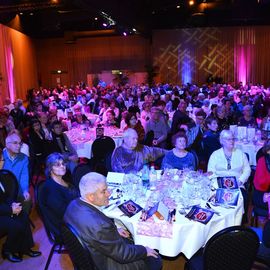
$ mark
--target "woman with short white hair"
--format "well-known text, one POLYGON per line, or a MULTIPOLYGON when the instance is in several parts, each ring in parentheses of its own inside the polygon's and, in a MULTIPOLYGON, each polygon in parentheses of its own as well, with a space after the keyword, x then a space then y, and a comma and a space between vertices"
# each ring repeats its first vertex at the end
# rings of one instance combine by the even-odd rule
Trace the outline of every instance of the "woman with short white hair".
MULTIPOLYGON (((247 182, 251 172, 250 166, 248 160, 247 155, 239 149, 235 149, 234 138, 233 133, 229 130, 223 130, 220 134, 220 142, 222 147, 218 150, 214 151, 210 157, 208 164, 208 172, 211 172, 213 174, 209 177, 212 179, 216 179, 216 177, 233 176, 236 178, 238 185, 241 190, 242 195, 244 200, 244 204, 245 212, 247 214, 247 197, 248 195, 244 185, 247 182)), ((246 219, 246 214, 244 216, 246 219)))
POLYGON ((223 177, 224 176, 235 176, 237 180, 239 187, 243 187, 247 181, 250 175, 251 171, 249 163, 246 154, 239 149, 236 149, 235 146, 233 133, 229 130, 223 130, 220 134, 220 142, 222 147, 218 150, 214 151, 210 157, 208 164, 208 172, 212 172, 211 178, 215 178, 219 176, 223 177))

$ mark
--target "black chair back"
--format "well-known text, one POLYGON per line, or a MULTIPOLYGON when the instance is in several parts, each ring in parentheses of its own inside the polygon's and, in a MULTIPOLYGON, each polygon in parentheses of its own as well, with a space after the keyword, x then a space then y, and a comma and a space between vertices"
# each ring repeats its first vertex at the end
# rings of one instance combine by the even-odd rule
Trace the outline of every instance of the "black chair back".
POLYGON ((263 156, 264 155, 263 148, 264 147, 260 148, 256 154, 256 163, 258 163, 259 158, 263 156))
POLYGON ((56 238, 52 232, 51 232, 49 223, 46 217, 44 209, 44 198, 46 194, 46 190, 44 188, 45 181, 41 181, 36 185, 35 190, 35 196, 36 208, 39 215, 44 225, 45 230, 48 237, 49 241, 53 244, 57 242, 56 238))
POLYGON ((270 248, 270 220, 269 220, 265 223, 263 231, 262 240, 263 244, 268 248, 270 248))
POLYGON ((204 269, 207 270, 240 270, 250 270, 255 260, 256 256, 259 246, 259 240, 257 235, 252 229, 239 226, 234 226, 225 229, 219 232, 212 237, 207 243, 204 249, 203 255, 204 269))
POLYGON ((73 263, 75 269, 78 270, 93 270, 97 269, 93 261, 90 253, 88 249, 80 237, 78 233, 72 225, 65 223, 64 223, 61 228, 61 232, 63 239, 64 244, 70 256, 73 263))
POLYGON ((79 187, 79 183, 81 178, 88 173, 92 171, 92 169, 90 165, 88 164, 78 164, 75 168, 72 175, 72 182, 74 186, 78 188, 79 187))
POLYGON ((3 169, 1 170, 0 171, 0 181, 3 186, 4 190, 5 188, 5 194, 6 192, 11 200, 16 201, 18 194, 19 189, 18 182, 16 177, 12 172, 8 170, 3 169))
POLYGON ((46 217, 45 213, 44 208, 45 207, 43 203, 44 201, 44 197, 46 194, 46 190, 44 187, 45 181, 40 181, 35 187, 35 196, 36 208, 41 219, 43 223, 48 238, 52 245, 46 264, 44 270, 48 270, 54 252, 56 252, 60 254, 66 252, 66 250, 62 249, 63 245, 62 239, 57 238, 52 232, 50 229, 49 221, 46 217))
POLYGON ((197 170, 199 165, 199 159, 197 153, 196 154, 195 150, 190 150, 189 152, 194 156, 195 164, 195 170, 197 170))
POLYGON ((104 161, 106 157, 107 154, 112 153, 115 148, 115 144, 114 140, 110 137, 106 136, 102 136, 104 137, 98 138, 93 142, 92 147, 92 155, 94 159, 100 161, 104 161))

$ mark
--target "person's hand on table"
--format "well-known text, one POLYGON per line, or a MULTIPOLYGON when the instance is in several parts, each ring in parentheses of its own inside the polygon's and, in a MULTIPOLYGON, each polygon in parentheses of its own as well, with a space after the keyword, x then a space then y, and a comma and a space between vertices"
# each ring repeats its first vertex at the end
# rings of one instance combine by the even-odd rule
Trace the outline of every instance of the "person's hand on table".
POLYGON ((120 235, 121 236, 125 238, 129 238, 130 236, 130 232, 122 228, 118 228, 118 230, 117 228, 118 232, 120 235))
POLYGON ((145 247, 147 251, 147 257, 151 256, 155 258, 158 258, 158 252, 153 249, 150 248, 146 246, 145 247))

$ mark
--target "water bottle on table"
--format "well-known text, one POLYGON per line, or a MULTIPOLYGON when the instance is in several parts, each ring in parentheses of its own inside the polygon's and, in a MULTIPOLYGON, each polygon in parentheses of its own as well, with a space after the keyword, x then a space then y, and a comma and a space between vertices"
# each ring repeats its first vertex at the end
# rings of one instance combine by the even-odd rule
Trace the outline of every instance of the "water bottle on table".
POLYGON ((148 188, 150 184, 149 175, 149 169, 147 164, 144 164, 143 166, 141 180, 142 178, 142 183, 144 187, 148 188))

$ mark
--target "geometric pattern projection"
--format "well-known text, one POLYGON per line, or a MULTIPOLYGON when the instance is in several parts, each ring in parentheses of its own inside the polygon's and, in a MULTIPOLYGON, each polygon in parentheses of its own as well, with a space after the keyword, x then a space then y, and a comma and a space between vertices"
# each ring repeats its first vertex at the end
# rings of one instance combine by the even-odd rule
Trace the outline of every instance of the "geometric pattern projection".
POLYGON ((234 52, 232 48, 228 48, 228 44, 216 44, 215 46, 211 47, 210 46, 210 51, 207 55, 203 55, 198 69, 205 71, 208 75, 212 74, 214 76, 221 75, 222 73, 223 77, 226 73, 229 74, 233 74, 233 67, 234 69, 233 60, 233 52, 234 52))
POLYGON ((220 41, 217 36, 221 35, 219 28, 200 28, 194 29, 181 29, 181 42, 175 45, 169 44, 159 49, 159 55, 154 58, 154 65, 159 67, 160 73, 163 78, 167 78, 172 82, 177 82, 182 81, 183 75, 187 69, 191 69, 190 82, 194 80, 195 71, 201 75, 196 77, 205 78, 211 74, 214 76, 219 76, 230 81, 233 79, 234 69, 234 50, 227 44, 220 41))

